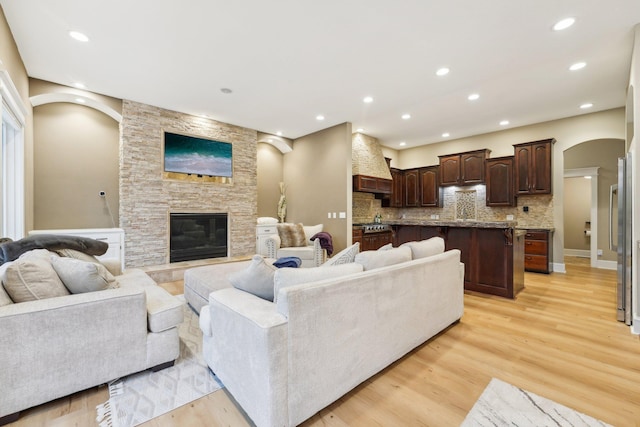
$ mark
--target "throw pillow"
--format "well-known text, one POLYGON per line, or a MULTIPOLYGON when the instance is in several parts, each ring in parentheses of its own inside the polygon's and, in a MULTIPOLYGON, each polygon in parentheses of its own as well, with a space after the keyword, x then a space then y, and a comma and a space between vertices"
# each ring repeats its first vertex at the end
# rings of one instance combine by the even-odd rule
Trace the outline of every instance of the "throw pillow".
POLYGON ((294 224, 284 223, 286 224, 278 224, 277 227, 278 233, 281 240, 281 247, 300 247, 307 246, 307 240, 302 223, 294 224))
POLYGON ((443 253, 445 249, 444 239, 440 237, 433 237, 426 240, 419 241, 415 241, 407 242, 401 245, 401 247, 406 246, 410 248, 412 253, 412 259, 416 259, 423 258, 438 254, 443 253))
POLYGON ((355 258, 359 251, 360 243, 356 242, 355 244, 344 249, 338 253, 331 257, 331 258, 321 265, 321 267, 326 267, 336 265, 352 263, 354 262, 355 258))
POLYGON ((277 301, 278 294, 281 289, 299 284, 316 282, 327 279, 335 278, 363 271, 363 267, 359 264, 352 263, 348 264, 338 265, 327 267, 297 268, 283 268, 276 271, 274 275, 274 302, 277 301))
POLYGON ((111 288, 117 288, 118 286, 115 277, 102 265, 97 263, 84 261, 76 259, 64 257, 51 257, 51 264, 67 289, 73 294, 98 291, 111 288))
POLYGON ((15 303, 55 297, 69 295, 69 292, 60 279, 52 266, 50 261, 36 257, 29 257, 25 258, 20 258, 13 262, 6 270, 2 281, 6 291, 15 303))
POLYGON ((62 249, 54 251, 59 255, 63 257, 67 257, 87 262, 91 262, 100 264, 100 262, 95 256, 84 253, 83 252, 71 249, 62 249))
POLYGON ((303 226, 303 229, 305 233, 305 237, 307 241, 306 243, 307 245, 311 245, 314 243, 310 239, 316 234, 323 231, 323 224, 317 224, 319 225, 307 226, 303 226))
MULTIPOLYGON (((1 282, 0 285, 0 307, 7 305, 12 304, 13 302, 9 296, 4 288, 4 287, 1 282)), ((1 265, 0 266, 0 283, 4 276, 6 269, 14 262, 8 262, 1 265)))
POLYGON ((356 263, 362 264, 365 271, 405 262, 412 260, 412 253, 410 248, 405 246, 382 251, 365 251, 356 255, 355 260, 356 263))
POLYGON ((389 244, 386 244, 377 249, 379 251, 383 251, 388 250, 393 248, 393 244, 391 243, 387 243, 389 244))
POLYGON ((230 283, 236 288, 255 295, 266 300, 273 301, 274 295, 274 289, 273 278, 277 268, 266 262, 262 256, 258 255, 254 255, 252 261, 246 269, 230 274, 227 277, 230 283))

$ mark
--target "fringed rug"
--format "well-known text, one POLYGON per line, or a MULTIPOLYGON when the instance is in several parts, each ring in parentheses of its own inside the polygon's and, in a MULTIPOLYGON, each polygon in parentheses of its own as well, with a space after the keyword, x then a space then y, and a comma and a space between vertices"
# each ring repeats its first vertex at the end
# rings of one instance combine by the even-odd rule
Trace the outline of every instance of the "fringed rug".
POLYGON ((578 427, 609 426, 608 424, 578 412, 547 399, 526 391, 497 379, 493 378, 463 422, 460 427, 494 427, 501 426, 524 427, 554 427, 565 426, 578 427))
MULTIPOLYGON (((146 371, 134 374, 112 382, 109 386, 110 399, 97 407, 97 421, 101 427, 129 427, 138 425, 215 391, 220 389, 222 385, 207 367, 202 355, 202 334, 198 324, 198 317, 185 302, 184 309, 184 322, 179 326, 180 346, 180 354, 174 366, 157 372, 146 371)), ((177 296, 183 301, 183 296, 177 296)))

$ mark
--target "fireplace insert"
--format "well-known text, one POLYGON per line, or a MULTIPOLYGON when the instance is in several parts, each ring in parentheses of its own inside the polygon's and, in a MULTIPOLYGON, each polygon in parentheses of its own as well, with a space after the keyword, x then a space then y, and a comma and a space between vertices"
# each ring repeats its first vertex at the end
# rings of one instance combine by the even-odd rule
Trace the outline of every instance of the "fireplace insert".
POLYGON ((228 219, 226 213, 170 213, 170 262, 176 262, 228 256, 228 219))

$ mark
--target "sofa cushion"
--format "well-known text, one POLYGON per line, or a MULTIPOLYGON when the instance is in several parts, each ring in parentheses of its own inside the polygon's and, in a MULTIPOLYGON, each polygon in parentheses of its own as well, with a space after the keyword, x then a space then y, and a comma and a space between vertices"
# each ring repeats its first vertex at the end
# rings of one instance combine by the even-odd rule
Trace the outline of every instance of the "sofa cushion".
POLYGON ((251 262, 248 267, 240 271, 229 274, 227 278, 232 285, 236 288, 255 295, 266 300, 273 301, 274 295, 274 291, 273 278, 277 268, 265 261, 263 257, 259 255, 254 255, 251 262))
POLYGON ((277 302, 277 297, 280 290, 287 287, 306 283, 310 283, 343 276, 364 271, 362 265, 353 263, 344 264, 326 267, 299 268, 282 268, 276 271, 274 275, 274 302, 277 302))
POLYGON ((306 226, 303 225, 303 229, 305 234, 306 242, 307 245, 312 245, 314 241, 311 241, 311 237, 312 237, 316 234, 323 231, 323 224, 316 224, 318 225, 306 226))
POLYGON ((35 256, 18 259, 8 266, 2 279, 4 287, 11 299, 16 303, 69 295, 69 292, 60 279, 49 260, 43 259, 35 256))
POLYGON ((199 313, 202 307, 208 303, 209 295, 212 292, 220 289, 234 287, 228 280, 228 275, 247 268, 252 260, 215 264, 187 269, 184 273, 184 295, 187 302, 199 313))
POLYGON ((321 267, 326 267, 343 264, 353 263, 357 254, 359 253, 360 243, 356 241, 356 243, 344 249, 330 258, 330 259, 323 263, 321 267))
POLYGON ((377 249, 379 251, 383 251, 388 250, 393 248, 393 244, 392 243, 388 243, 384 245, 377 249))
POLYGON ((277 254, 279 258, 286 257, 297 257, 303 260, 313 260, 315 253, 313 246, 305 246, 303 247, 283 247, 277 250, 277 254))
POLYGON ((85 261, 77 259, 64 257, 52 257, 51 262, 52 266, 67 289, 73 294, 98 291, 110 288, 117 288, 118 286, 115 278, 104 266, 98 263, 85 261))
POLYGON ((411 249, 412 255, 412 259, 416 259, 423 258, 431 256, 438 254, 443 253, 445 249, 444 239, 440 237, 433 237, 428 239, 420 241, 413 241, 407 242, 401 245, 401 247, 407 246, 411 249))
POLYGON ((412 260, 412 254, 411 249, 407 246, 403 247, 394 248, 382 251, 366 251, 358 253, 355 258, 355 262, 363 265, 365 271, 405 262, 412 260))
POLYGON ((278 224, 277 227, 278 233, 281 240, 281 248, 290 247, 298 247, 307 246, 307 238, 305 234, 303 225, 301 223, 295 224, 286 223, 282 224, 278 224))
POLYGON ((146 300, 148 327, 149 332, 161 332, 179 326, 184 320, 183 302, 173 296, 163 288, 159 286, 147 286, 143 288, 146 294, 146 300))

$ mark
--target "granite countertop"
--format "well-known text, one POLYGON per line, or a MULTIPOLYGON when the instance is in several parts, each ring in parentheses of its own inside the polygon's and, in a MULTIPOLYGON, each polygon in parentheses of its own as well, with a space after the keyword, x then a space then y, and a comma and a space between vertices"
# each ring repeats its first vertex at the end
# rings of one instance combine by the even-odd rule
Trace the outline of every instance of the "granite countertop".
POLYGON ((537 227, 533 226, 519 226, 515 228, 517 229, 524 230, 540 230, 554 232, 556 228, 552 227, 547 227, 541 226, 537 227))
POLYGON ((431 226, 445 226, 450 227, 473 228, 496 228, 500 229, 509 228, 516 228, 517 224, 517 221, 484 221, 464 220, 456 221, 434 220, 399 219, 401 220, 389 220, 383 221, 387 224, 394 225, 408 225, 431 226))

